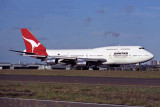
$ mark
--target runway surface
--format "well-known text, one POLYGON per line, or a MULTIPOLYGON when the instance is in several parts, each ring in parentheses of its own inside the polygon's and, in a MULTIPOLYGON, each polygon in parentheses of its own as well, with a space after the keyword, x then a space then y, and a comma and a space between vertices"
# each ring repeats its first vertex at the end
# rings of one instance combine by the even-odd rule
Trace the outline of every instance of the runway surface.
POLYGON ((132 106, 122 105, 106 104, 89 103, 77 102, 62 101, 46 100, 30 99, 18 98, 14 98, 0 97, 0 107, 14 107, 16 104, 16 107, 26 107, 24 106, 29 107, 141 107, 139 106, 132 106))
POLYGON ((85 77, 67 76, 53 76, 35 75, 14 75, 0 74, 0 82, 21 82, 30 83, 34 82, 41 83, 53 84, 55 83, 72 84, 89 85, 96 85, 113 86, 117 86, 134 87, 151 87, 160 88, 160 79, 146 78, 127 78, 109 77, 85 77))

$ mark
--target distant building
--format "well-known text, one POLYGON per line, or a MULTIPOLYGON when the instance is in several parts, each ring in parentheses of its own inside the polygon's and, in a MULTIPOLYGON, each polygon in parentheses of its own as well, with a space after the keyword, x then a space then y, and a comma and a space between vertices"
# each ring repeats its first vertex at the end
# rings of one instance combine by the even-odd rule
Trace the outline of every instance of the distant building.
POLYGON ((19 61, 19 64, 15 64, 7 63, 0 62, 0 70, 3 69, 13 69, 11 70, 16 69, 52 69, 52 67, 48 65, 40 64, 35 64, 37 63, 31 64, 23 64, 23 63, 19 61))
POLYGON ((0 62, 0 69, 10 69, 12 65, 11 63, 4 63, 0 62))
POLYGON ((150 65, 155 66, 157 65, 157 61, 155 60, 151 60, 150 63, 150 65))

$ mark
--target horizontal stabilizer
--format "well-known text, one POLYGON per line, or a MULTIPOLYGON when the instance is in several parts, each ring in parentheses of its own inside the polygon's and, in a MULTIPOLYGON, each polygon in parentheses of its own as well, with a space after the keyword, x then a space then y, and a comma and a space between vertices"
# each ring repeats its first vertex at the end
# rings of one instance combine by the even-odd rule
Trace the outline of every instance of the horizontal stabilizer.
POLYGON ((37 53, 26 52, 14 50, 8 50, 13 52, 24 53, 30 55, 36 55, 37 53))
POLYGON ((8 50, 13 52, 17 52, 20 53, 15 55, 27 56, 32 57, 39 59, 43 59, 47 57, 44 55, 37 55, 37 53, 26 52, 14 50, 8 50))
POLYGON ((34 55, 24 54, 26 55, 22 55, 25 56, 33 57, 40 58, 46 58, 48 56, 42 55, 34 55))

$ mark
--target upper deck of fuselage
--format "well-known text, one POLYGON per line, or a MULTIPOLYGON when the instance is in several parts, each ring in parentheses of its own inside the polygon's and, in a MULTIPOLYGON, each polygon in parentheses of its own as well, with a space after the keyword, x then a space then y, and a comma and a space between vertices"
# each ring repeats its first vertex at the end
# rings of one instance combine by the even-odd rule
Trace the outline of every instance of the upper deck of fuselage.
POLYGON ((88 49, 55 49, 53 50, 49 49, 45 50, 48 51, 46 52, 50 54, 57 53, 61 53, 65 54, 69 53, 76 54, 81 54, 88 53, 92 52, 92 54, 94 50, 94 52, 98 52, 98 53, 103 51, 104 53, 104 51, 108 52, 113 51, 132 51, 141 49, 145 49, 141 46, 106 46, 108 47, 103 47, 88 49))
POLYGON ((106 47, 94 48, 92 49, 100 50, 98 49, 111 50, 125 50, 138 49, 144 49, 144 47, 140 46, 108 46, 106 47))
POLYGON ((108 46, 106 47, 100 47, 96 48, 82 49, 47 49, 47 51, 77 51, 82 50, 80 51, 94 50, 124 50, 137 49, 144 49, 144 47, 140 46, 108 46))

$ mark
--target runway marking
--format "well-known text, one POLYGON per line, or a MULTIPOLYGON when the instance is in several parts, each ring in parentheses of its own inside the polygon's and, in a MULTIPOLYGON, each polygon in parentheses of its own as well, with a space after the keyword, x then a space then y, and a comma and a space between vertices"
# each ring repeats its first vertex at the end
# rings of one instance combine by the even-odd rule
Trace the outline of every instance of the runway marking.
POLYGON ((156 88, 160 88, 160 86, 146 85, 132 85, 118 84, 94 84, 90 83, 92 84, 88 83, 71 83, 57 82, 48 82, 34 81, 14 81, 4 80, 0 80, 0 82, 4 82, 17 83, 33 83, 48 84, 57 84, 72 85, 86 85, 101 86, 112 86, 127 87, 145 87, 156 88))
POLYGON ((31 101, 36 101, 43 102, 47 102, 45 101, 49 102, 58 103, 56 102, 60 103, 64 103, 75 104, 90 105, 94 105, 103 106, 107 106, 120 107, 144 107, 142 106, 133 106, 121 105, 109 104, 105 104, 91 103, 77 102, 66 101, 62 101, 50 100, 44 100, 36 99, 32 99, 18 98, 14 98, 4 97, 0 97, 0 99, 5 99, 16 100, 14 99, 18 100, 31 101))

